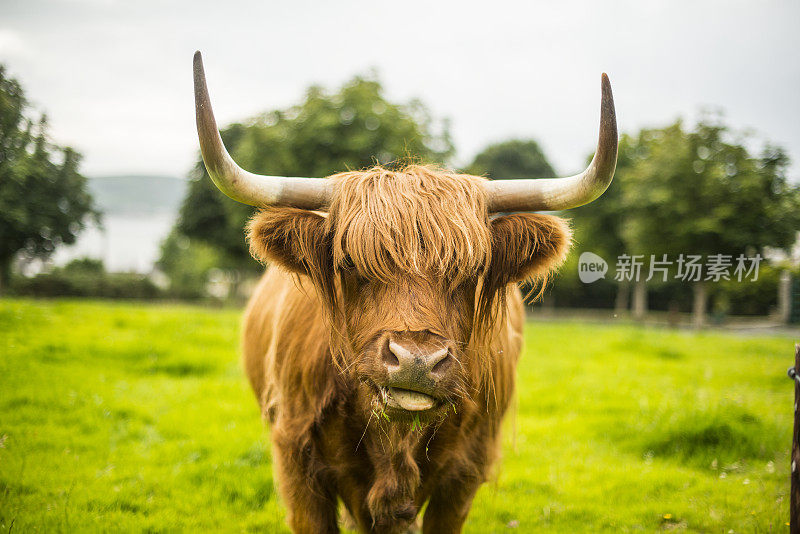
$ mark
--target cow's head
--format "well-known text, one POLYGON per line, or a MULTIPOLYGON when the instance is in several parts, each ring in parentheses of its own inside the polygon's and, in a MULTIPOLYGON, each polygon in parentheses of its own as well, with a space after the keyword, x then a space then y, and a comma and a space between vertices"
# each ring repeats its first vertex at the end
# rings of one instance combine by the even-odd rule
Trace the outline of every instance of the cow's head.
POLYGON ((610 84, 603 74, 600 139, 595 156, 586 172, 567 178, 492 181, 424 166, 411 166, 393 172, 379 167, 322 178, 294 178, 253 175, 239 168, 228 155, 219 136, 208 96, 199 52, 195 57, 195 88, 198 130, 204 162, 215 184, 232 199, 266 208, 249 223, 250 250, 255 257, 311 279, 329 320, 335 362, 357 388, 367 409, 381 408, 392 418, 429 420, 470 399, 481 379, 485 379, 492 337, 511 285, 526 279, 541 284, 566 256, 570 242, 570 230, 563 218, 535 213, 519 213, 493 216, 498 213, 564 210, 587 203, 601 195, 611 181, 616 163, 617 133, 610 84))

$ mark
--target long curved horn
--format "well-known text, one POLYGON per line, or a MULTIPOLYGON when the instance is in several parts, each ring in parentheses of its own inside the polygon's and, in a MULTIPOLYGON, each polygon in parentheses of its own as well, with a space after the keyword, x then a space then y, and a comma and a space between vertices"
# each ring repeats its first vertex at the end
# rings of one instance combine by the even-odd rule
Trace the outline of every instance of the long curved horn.
POLYGON ((550 211, 570 209, 589 203, 596 199, 607 189, 613 178, 617 159, 618 139, 615 111, 611 86, 607 75, 603 72, 601 81, 602 95, 599 139, 596 152, 588 168, 580 174, 564 178, 500 180, 486 182, 489 212, 538 211, 550 211))
POLYGON ((287 206, 312 210, 323 208, 328 205, 331 197, 331 186, 327 179, 319 178, 279 177, 258 175, 245 171, 236 164, 225 149, 218 130, 208 94, 201 54, 198 50, 194 55, 194 85, 197 127, 202 156, 210 177, 221 191, 234 200, 254 206, 287 206))

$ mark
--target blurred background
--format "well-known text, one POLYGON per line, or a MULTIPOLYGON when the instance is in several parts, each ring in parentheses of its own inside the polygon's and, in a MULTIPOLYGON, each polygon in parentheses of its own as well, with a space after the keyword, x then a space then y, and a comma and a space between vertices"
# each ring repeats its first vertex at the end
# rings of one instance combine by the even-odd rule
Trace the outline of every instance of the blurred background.
POLYGON ((785 323, 792 320, 792 275, 798 275, 799 179, 800 66, 791 56, 800 43, 794 28, 800 9, 791 1, 716 3, 618 2, 611 8, 593 2, 465 4, 312 3, 116 2, 112 0, 5 0, 0 27, 3 129, 0 278, 4 292, 18 295, 124 297, 243 301, 262 268, 248 256, 241 229, 253 210, 230 202, 214 189, 199 161, 194 125, 190 57, 195 48, 203 49, 212 97, 227 146, 242 166, 258 173, 314 176, 413 159, 500 179, 568 175, 584 168, 596 139, 600 72, 609 72, 614 88, 622 141, 617 176, 603 201, 571 212, 578 248, 543 301, 543 312, 561 308, 606 309, 636 317, 682 322, 682 313, 694 313, 696 325, 746 314, 785 323), (583 250, 597 253, 613 265, 620 254, 662 255, 763 254, 758 279, 747 283, 691 283, 671 276, 637 284, 609 276, 591 285, 579 282, 577 259, 583 250))
POLYGON ((269 440, 238 362, 237 339, 242 306, 264 268, 248 255, 242 227, 255 210, 224 197, 212 184, 199 158, 192 85, 192 54, 202 50, 211 97, 226 146, 242 167, 257 173, 319 177, 376 164, 431 163, 496 179, 565 176, 585 169, 597 141, 601 72, 608 72, 614 90, 621 141, 616 176, 601 200, 559 215, 572 219, 575 248, 541 300, 531 305, 515 407, 507 422, 498 477, 479 491, 466 532, 775 532, 786 528, 793 389, 785 374, 800 334, 800 61, 800 4, 795 0, 468 2, 97 0, 0 0, 0 532, 197 532, 288 532, 272 476, 269 440), (698 256, 703 275, 686 277, 689 256, 698 256), (641 265, 638 280, 624 266, 636 259, 641 265))

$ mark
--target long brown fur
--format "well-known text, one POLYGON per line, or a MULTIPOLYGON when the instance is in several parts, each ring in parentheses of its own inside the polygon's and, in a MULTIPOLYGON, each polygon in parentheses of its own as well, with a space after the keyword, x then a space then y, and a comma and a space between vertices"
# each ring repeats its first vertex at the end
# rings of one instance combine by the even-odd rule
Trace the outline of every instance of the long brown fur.
POLYGON ((272 264, 258 286, 245 312, 242 343, 245 368, 264 414, 271 424, 276 476, 293 531, 300 533, 338 532, 338 501, 342 502, 360 532, 396 533, 409 528, 427 501, 422 530, 429 533, 460 532, 475 493, 488 476, 499 449, 501 420, 513 396, 516 364, 521 348, 524 311, 516 282, 529 279, 542 283, 563 260, 570 246, 570 230, 561 218, 538 214, 519 214, 489 219, 482 178, 413 165, 397 172, 379 168, 331 176, 336 192, 327 215, 287 208, 266 209, 251 221, 248 235, 254 257, 272 264), (455 343, 459 373, 448 385, 450 409, 426 421, 388 420, 381 414, 370 381, 382 372, 374 356, 376 340, 385 332, 432 332, 455 343))

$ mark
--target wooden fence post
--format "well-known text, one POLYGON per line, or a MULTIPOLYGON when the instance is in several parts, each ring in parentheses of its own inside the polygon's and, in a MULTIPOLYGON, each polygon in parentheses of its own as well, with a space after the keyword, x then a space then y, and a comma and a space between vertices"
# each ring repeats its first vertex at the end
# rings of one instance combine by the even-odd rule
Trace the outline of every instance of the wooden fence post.
POLYGON ((800 402, 800 371, 800 344, 795 344, 795 366, 789 370, 789 376, 794 379, 795 393, 793 438, 792 441, 791 464, 790 527, 790 534, 800 534, 800 425, 800 412, 798 412, 798 406, 800 402))

